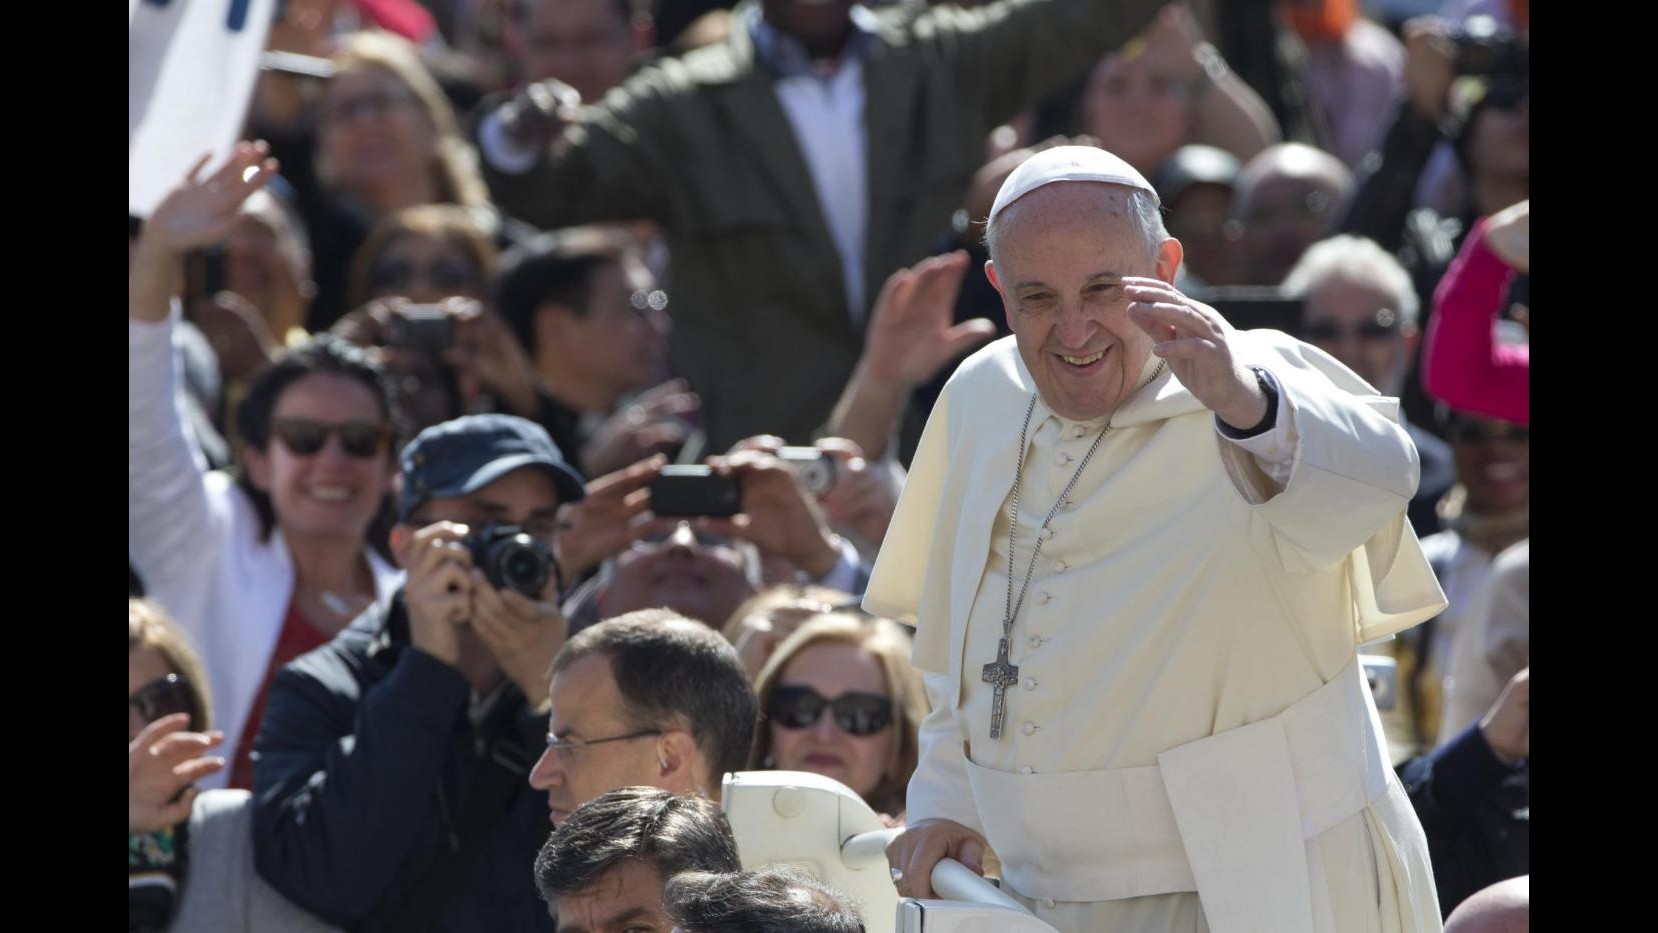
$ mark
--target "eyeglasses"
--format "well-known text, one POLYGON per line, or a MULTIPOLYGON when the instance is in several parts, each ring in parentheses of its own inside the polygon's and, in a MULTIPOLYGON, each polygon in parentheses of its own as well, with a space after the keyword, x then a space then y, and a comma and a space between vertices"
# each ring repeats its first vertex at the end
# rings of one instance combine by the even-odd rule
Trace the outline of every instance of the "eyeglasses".
POLYGON ((382 117, 412 102, 412 98, 406 93, 384 91, 332 101, 321 113, 322 122, 327 126, 348 123, 361 114, 377 118, 382 117))
POLYGON ((1399 331, 1400 317, 1391 309, 1384 308, 1377 312, 1374 318, 1355 325, 1345 325, 1329 320, 1320 320, 1305 325, 1302 329, 1304 338, 1311 343, 1336 343, 1350 336, 1356 336, 1362 340, 1381 340, 1393 337, 1399 331))
POLYGON ((414 264, 397 258, 379 263, 371 269, 368 285, 371 292, 401 291, 407 289, 418 279, 435 290, 449 292, 477 287, 481 279, 478 269, 470 263, 447 259, 428 264, 414 264))
POLYGON ((574 758, 574 753, 578 750, 604 744, 635 739, 642 737, 655 737, 664 734, 664 730, 643 730, 628 734, 584 741, 569 741, 559 740, 553 732, 547 734, 547 749, 556 753, 566 765, 574 758))
POLYGON ((829 701, 810 687, 784 686, 775 689, 768 707, 768 715, 778 725, 791 731, 811 728, 819 719, 825 706, 832 710, 834 721, 839 728, 853 736, 864 737, 875 735, 887 727, 893 720, 893 706, 890 699, 867 693, 849 692, 829 701))
POLYGON ((1446 437, 1452 443, 1475 443, 1499 441, 1529 442, 1529 427, 1498 421, 1458 419, 1447 426, 1446 437))
POLYGON ((278 419, 272 423, 272 434, 283 442, 289 451, 298 456, 313 456, 323 449, 330 435, 338 434, 345 452, 354 458, 365 459, 380 455, 390 446, 394 431, 389 425, 365 422, 354 422, 332 425, 306 419, 278 419))
POLYGON ((145 685, 129 697, 129 708, 136 711, 146 724, 176 713, 186 713, 190 715, 190 728, 197 728, 199 716, 189 679, 174 673, 145 685))

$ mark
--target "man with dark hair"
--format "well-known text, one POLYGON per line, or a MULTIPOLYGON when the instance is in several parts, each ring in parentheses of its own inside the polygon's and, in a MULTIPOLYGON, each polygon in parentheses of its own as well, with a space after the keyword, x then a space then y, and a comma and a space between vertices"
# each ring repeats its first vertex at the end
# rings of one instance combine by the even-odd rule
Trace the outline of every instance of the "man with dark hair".
POLYGON ((562 933, 595 933, 637 929, 666 930, 670 923, 663 914, 663 881, 682 872, 735 872, 741 867, 736 845, 724 813, 712 801, 637 785, 610 791, 580 806, 551 835, 535 860, 535 880, 562 933))
POLYGON ((560 80, 574 87, 585 100, 597 100, 627 77, 634 56, 651 45, 652 31, 635 29, 633 0, 515 0, 516 16, 509 27, 518 32, 517 62, 523 82, 536 82, 551 78, 560 80))
POLYGON ((542 840, 538 797, 524 785, 548 721, 534 706, 547 691, 550 663, 565 639, 565 622, 556 609, 558 574, 550 566, 545 583, 531 596, 529 574, 512 579, 478 564, 472 543, 484 525, 510 523, 541 544, 552 546, 558 507, 583 497, 582 481, 544 431, 522 418, 476 414, 427 428, 402 452, 403 497, 390 541, 407 580, 394 594, 364 612, 332 642, 293 661, 277 675, 254 750, 254 857, 257 870, 276 890, 330 922, 355 930, 546 930, 548 920, 524 871, 542 840))
POLYGON ((705 871, 691 871, 671 877, 663 892, 664 908, 677 933, 864 933, 862 918, 849 896, 828 887, 799 869, 776 865, 760 871, 717 874, 705 871))
POLYGON ((505 254, 500 265, 494 305, 530 359, 539 380, 536 420, 546 426, 562 449, 581 459, 590 475, 603 475, 683 442, 687 432, 676 417, 695 409, 695 400, 674 391, 684 386, 666 387, 603 429, 598 422, 613 414, 626 396, 660 383, 666 375, 667 299, 636 249, 620 230, 589 226, 542 235, 505 254), (590 457, 583 454, 590 437, 610 438, 600 443, 590 457), (675 396, 651 405, 657 395, 675 396))
POLYGON ((552 822, 559 825, 580 804, 616 787, 647 785, 678 793, 710 797, 718 792, 723 773, 745 769, 758 717, 757 701, 734 648, 714 630, 665 609, 637 611, 600 623, 573 636, 553 661, 550 689, 551 714, 548 746, 530 774, 530 785, 547 793, 552 822))

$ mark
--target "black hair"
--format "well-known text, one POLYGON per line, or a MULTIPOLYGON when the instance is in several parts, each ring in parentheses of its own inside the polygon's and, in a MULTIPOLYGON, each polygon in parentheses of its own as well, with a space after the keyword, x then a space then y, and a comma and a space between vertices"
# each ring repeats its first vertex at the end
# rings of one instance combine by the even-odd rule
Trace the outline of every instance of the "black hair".
POLYGON ((592 228, 576 228, 571 230, 540 235, 508 251, 499 262, 497 269, 494 305, 524 349, 533 355, 535 351, 534 319, 537 312, 544 304, 555 303, 570 309, 579 316, 586 317, 591 299, 591 285, 594 274, 605 265, 620 263, 629 250, 618 236, 592 228))
POLYGON ((864 933, 863 921, 851 897, 828 887, 799 869, 785 866, 772 866, 760 871, 718 874, 701 871, 685 872, 669 879, 664 889, 664 908, 670 919, 686 933, 864 933))
POLYGON ((666 609, 648 609, 627 613, 585 629, 572 637, 552 662, 554 676, 582 658, 592 655, 608 656, 624 714, 634 727, 649 727, 683 719, 696 744, 708 760, 713 777, 745 769, 758 723, 758 705, 751 683, 733 647, 718 632, 666 609))
MULTIPOLYGON (((282 351, 273 362, 254 377, 236 412, 237 431, 245 445, 263 452, 270 443, 273 416, 278 400, 289 387, 304 377, 316 373, 335 374, 358 381, 370 390, 390 425, 399 426, 399 416, 389 384, 381 367, 361 348, 335 335, 323 333, 298 346, 282 351)), ((276 517, 269 494, 255 487, 245 469, 239 472, 237 482, 253 504, 260 522, 260 540, 268 540, 275 526, 276 517)), ((392 498, 389 490, 372 527, 370 537, 378 550, 384 550, 380 540, 394 517, 392 498)), ((394 438, 391 450, 398 449, 394 438)))
POLYGON ((726 818, 717 805, 701 797, 684 796, 649 787, 627 787, 607 792, 578 807, 556 828, 538 853, 534 868, 537 887, 551 908, 557 900, 591 887, 607 870, 626 860, 635 859, 653 864, 665 879, 684 871, 736 871, 741 867, 737 847, 726 818))

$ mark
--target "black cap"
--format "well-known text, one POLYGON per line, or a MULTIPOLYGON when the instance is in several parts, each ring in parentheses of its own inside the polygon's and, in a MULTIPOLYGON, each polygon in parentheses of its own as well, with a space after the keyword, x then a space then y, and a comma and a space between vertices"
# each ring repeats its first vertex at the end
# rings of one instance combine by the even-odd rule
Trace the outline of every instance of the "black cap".
POLYGON ((585 497, 584 481, 541 426, 523 418, 501 414, 478 414, 457 418, 428 427, 404 448, 400 462, 404 481, 398 520, 405 522, 416 509, 430 499, 454 498, 470 494, 522 466, 538 466, 552 477, 562 503, 576 501, 585 497))
POLYGON ((1179 148, 1158 167, 1152 180, 1162 203, 1167 206, 1191 187, 1198 184, 1215 184, 1233 188, 1241 167, 1238 159, 1227 151, 1207 145, 1191 144, 1179 148))

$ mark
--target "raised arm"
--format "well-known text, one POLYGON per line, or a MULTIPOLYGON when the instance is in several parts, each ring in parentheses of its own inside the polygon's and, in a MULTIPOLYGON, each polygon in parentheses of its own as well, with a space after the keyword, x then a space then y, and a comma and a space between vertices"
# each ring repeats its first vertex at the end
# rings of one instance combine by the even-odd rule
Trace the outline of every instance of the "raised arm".
POLYGON ((191 438, 181 411, 180 373, 173 341, 172 304, 185 253, 226 236, 243 201, 274 174, 275 164, 265 159, 263 146, 243 143, 225 165, 203 180, 199 177, 208 157, 204 156, 147 219, 131 265, 129 291, 129 555, 148 585, 165 593, 171 582, 207 570, 204 549, 213 547, 218 537, 211 532, 214 516, 205 484, 206 460, 191 438))
POLYGON ((1495 323, 1503 309, 1503 297, 1515 271, 1529 270, 1529 199, 1477 223, 1435 293, 1435 312, 1428 329, 1423 356, 1423 383, 1428 393, 1455 408, 1524 425, 1529 424, 1529 346, 1503 346, 1496 342, 1495 323))

